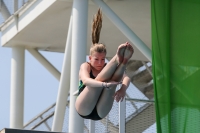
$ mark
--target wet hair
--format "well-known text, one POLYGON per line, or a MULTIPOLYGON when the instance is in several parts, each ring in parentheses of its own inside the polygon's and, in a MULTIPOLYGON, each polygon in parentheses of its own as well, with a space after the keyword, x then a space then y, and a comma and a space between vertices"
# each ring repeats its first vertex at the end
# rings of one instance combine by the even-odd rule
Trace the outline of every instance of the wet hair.
POLYGON ((91 56, 93 52, 104 53, 106 54, 106 46, 104 44, 100 43, 99 42, 101 29, 102 27, 102 13, 101 9, 98 9, 98 10, 97 14, 94 15, 92 25, 92 44, 90 50, 90 54, 91 56))

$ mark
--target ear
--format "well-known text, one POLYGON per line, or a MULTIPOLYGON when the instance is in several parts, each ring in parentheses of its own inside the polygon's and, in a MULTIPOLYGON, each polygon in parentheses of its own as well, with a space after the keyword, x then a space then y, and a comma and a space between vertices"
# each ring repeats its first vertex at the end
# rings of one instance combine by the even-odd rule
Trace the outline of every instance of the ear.
POLYGON ((91 61, 91 57, 92 58, 90 54, 89 56, 89 60, 91 61))

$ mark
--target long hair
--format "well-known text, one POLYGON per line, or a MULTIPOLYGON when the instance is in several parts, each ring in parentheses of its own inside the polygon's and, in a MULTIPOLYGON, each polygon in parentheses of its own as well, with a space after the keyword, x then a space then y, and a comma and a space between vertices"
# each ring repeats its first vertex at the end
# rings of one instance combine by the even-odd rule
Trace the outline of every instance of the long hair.
POLYGON ((106 53, 106 48, 104 44, 100 43, 99 42, 101 29, 102 27, 102 12, 100 8, 99 7, 97 14, 94 15, 92 25, 92 44, 90 50, 90 56, 93 52, 97 52, 102 53, 102 52, 106 53))

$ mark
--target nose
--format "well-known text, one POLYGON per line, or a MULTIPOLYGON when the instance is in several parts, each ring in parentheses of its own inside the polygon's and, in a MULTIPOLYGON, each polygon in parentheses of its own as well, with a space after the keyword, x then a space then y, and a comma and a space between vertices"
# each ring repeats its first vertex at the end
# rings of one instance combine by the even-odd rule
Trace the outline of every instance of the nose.
POLYGON ((97 62, 99 63, 97 64, 101 64, 101 60, 97 62))

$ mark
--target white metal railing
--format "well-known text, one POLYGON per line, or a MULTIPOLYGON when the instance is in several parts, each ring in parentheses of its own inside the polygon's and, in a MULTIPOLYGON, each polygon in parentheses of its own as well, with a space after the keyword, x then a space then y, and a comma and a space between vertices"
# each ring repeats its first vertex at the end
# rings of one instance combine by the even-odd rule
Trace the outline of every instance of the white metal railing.
POLYGON ((9 18, 12 16, 17 14, 19 10, 21 10, 26 7, 27 4, 31 2, 33 2, 33 0, 0 0, 0 14, 1 12, 0 19, 0 24, 1 24, 10 20, 9 18))
POLYGON ((50 127, 49 129, 50 126, 46 121, 51 117, 54 115, 54 109, 56 104, 55 103, 53 104, 48 108, 42 112, 42 113, 38 115, 34 118, 24 125, 24 129, 34 130, 35 129, 39 126, 44 122, 46 127, 47 127, 48 131, 51 131, 50 127))
MULTIPOLYGON (((119 113, 119 104, 116 102, 114 102, 113 107, 107 117, 99 121, 93 121, 93 127, 91 127, 90 122, 92 121, 84 119, 84 133, 88 133, 91 132, 91 129, 96 133, 102 132, 107 133, 111 132, 114 133, 120 133, 120 122, 115 122, 118 121, 125 121, 125 123, 123 131, 130 132, 134 132, 135 129, 127 126, 131 124, 136 125, 137 123, 135 119, 139 119, 136 117, 144 118, 141 124, 144 125, 145 123, 149 123, 145 125, 147 125, 151 122, 151 125, 144 129, 145 132, 150 130, 155 132, 156 131, 155 124, 155 119, 150 119, 155 116, 155 112, 154 107, 148 112, 143 116, 141 116, 142 113, 151 106, 154 106, 154 101, 152 100, 139 99, 131 98, 126 98, 125 103, 125 116, 124 118, 120 118, 119 113), (130 107, 130 103, 133 104, 140 104, 145 103, 145 105, 141 108, 142 110, 138 112, 138 111, 133 112, 132 111, 130 107), (132 116, 131 117, 129 112, 132 112, 132 116), (141 115, 139 116, 136 115, 141 115)), ((40 114, 38 115, 26 124, 24 125, 24 129, 33 130, 35 130, 50 131, 54 115, 55 107, 55 103, 48 108, 40 114)), ((68 108, 69 100, 67 103, 64 121, 63 128, 62 132, 66 132, 68 131, 69 117, 69 106, 68 108)), ((137 127, 137 130, 143 130, 143 129, 138 129, 142 127, 137 127)))

